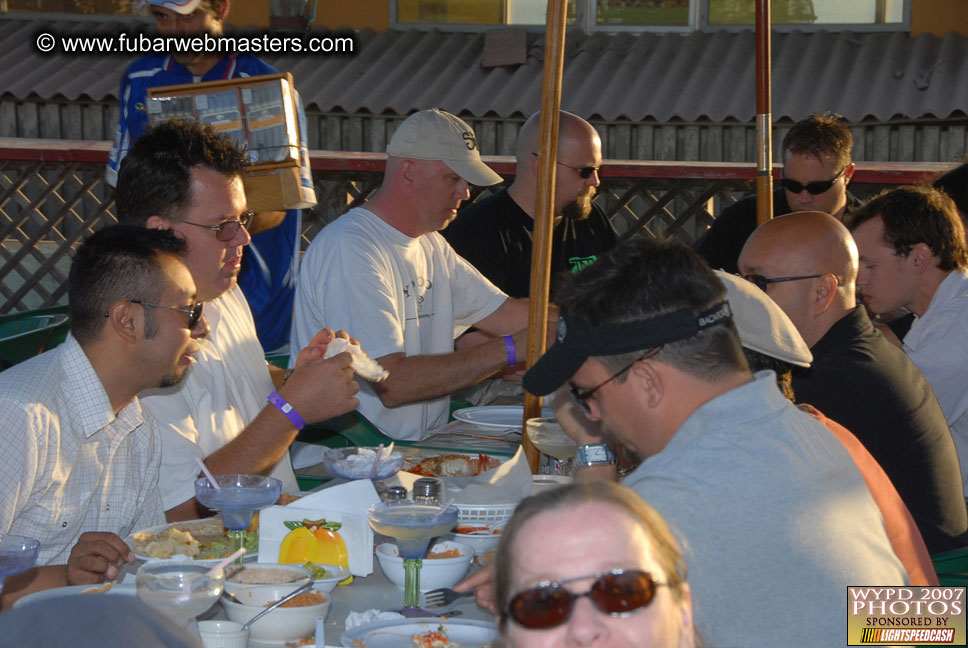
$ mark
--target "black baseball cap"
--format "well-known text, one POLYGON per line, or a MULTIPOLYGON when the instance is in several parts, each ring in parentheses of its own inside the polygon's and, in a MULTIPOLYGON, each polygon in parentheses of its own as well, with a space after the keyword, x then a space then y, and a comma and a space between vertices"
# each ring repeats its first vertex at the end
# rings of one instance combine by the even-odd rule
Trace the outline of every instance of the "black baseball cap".
POLYGON ((730 320, 733 315, 728 302, 724 300, 711 308, 698 314, 688 308, 642 320, 599 326, 593 326, 582 317, 562 315, 558 319, 556 341, 524 376, 523 383, 526 390, 535 395, 546 395, 552 393, 572 377, 589 357, 614 355, 641 350, 645 350, 692 337, 700 331, 730 320))

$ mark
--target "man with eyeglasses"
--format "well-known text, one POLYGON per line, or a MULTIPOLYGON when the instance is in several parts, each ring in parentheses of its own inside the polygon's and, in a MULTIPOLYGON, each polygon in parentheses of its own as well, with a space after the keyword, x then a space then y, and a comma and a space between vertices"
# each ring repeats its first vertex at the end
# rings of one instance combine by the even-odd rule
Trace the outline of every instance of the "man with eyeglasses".
POLYGON ((194 371, 176 390, 143 394, 143 406, 160 425, 162 433, 161 495, 169 521, 197 518, 208 513, 195 501, 193 483, 199 472, 197 461, 203 461, 214 474, 250 473, 271 475, 282 480, 284 492, 299 492, 287 450, 302 426, 351 411, 358 403, 348 352, 324 361, 322 356, 334 333, 327 329, 315 333, 297 357, 294 372, 268 367, 256 333, 252 315, 237 283, 243 249, 251 240, 246 228, 251 220, 240 176, 247 163, 245 153, 231 140, 195 123, 169 122, 155 126, 136 141, 120 166, 116 196, 117 211, 124 222, 173 231, 187 242, 183 258, 193 277, 212 331, 198 353, 194 371))
POLYGON ((208 331, 190 272, 180 258, 186 244, 170 232, 117 225, 98 231, 77 249, 68 278, 70 333, 62 345, 0 373, 0 436, 4 449, 0 469, 0 534, 26 535, 41 541, 37 568, 7 579, 2 598, 3 608, 32 591, 75 584, 93 584, 116 578, 122 565, 135 559, 120 537, 165 521, 158 485, 161 450, 159 432, 153 420, 144 412, 137 394, 145 389, 178 385, 194 365, 200 342, 208 331))
POLYGON ((527 345, 528 301, 508 297, 452 249, 438 232, 453 220, 462 201, 469 197, 469 184, 492 185, 502 179, 481 161, 474 132, 462 119, 435 108, 414 113, 397 128, 389 144, 385 177, 378 192, 364 205, 350 210, 321 231, 303 257, 297 291, 292 338, 294 345, 304 344, 322 324, 351 330, 364 349, 390 373, 385 381, 362 384, 359 411, 383 433, 399 440, 418 440, 448 422, 450 394, 518 363, 527 345), (455 349, 455 338, 471 326, 493 336, 482 344, 455 349))
POLYGON ((906 573, 891 549, 879 511, 848 451, 822 424, 799 410, 781 394, 772 374, 750 374, 721 282, 696 253, 681 244, 642 238, 626 241, 573 278, 558 297, 561 313, 556 341, 524 377, 525 389, 540 396, 567 388, 592 420, 600 421, 609 438, 638 454, 643 462, 622 481, 646 499, 665 518, 684 551, 694 603, 695 625, 705 644, 713 646, 834 646, 846 637, 846 618, 843 612, 845 586, 853 584, 896 585, 907 583, 906 573), (798 624, 764 622, 787 617, 793 610, 798 624))
MULTIPOLYGON (((784 167, 780 185, 773 193, 773 217, 800 211, 820 211, 843 221, 848 210, 859 205, 860 201, 848 194, 847 187, 853 176, 855 167, 851 161, 852 135, 841 117, 827 113, 813 115, 796 123, 785 136, 782 143, 784 167)), ((697 243, 695 248, 711 267, 733 273, 737 272, 737 259, 745 241, 757 227, 756 208, 757 197, 753 195, 742 199, 723 210, 706 233, 697 243)))
POLYGON ((793 388, 799 402, 813 405, 854 434, 884 469, 912 514, 931 554, 968 545, 968 516, 963 495, 958 453, 947 422, 929 383, 911 360, 874 328, 864 307, 856 304, 857 248, 847 228, 833 217, 816 211, 790 214, 763 224, 750 236, 739 257, 741 274, 765 291, 791 319, 813 354, 812 367, 794 371, 793 388))
MULTIPOLYGON (((903 340, 903 349, 930 383, 951 429, 960 457, 962 478, 968 476, 968 328, 968 253, 963 224, 955 204, 946 194, 933 188, 908 186, 897 188, 865 204, 848 223, 860 253, 860 271, 857 282, 862 301, 876 314, 905 308, 916 316, 903 340)), ((968 494, 968 483, 963 491, 968 494)))
MULTIPOLYGON (((259 338, 265 351, 279 349, 288 343, 301 239, 301 210, 284 211, 259 211, 246 226, 251 236, 251 241, 242 258, 238 282, 253 314, 259 338)), ((172 52, 146 56, 135 60, 122 77, 120 93, 120 116, 106 173, 107 183, 115 185, 120 164, 135 140, 144 133, 148 122, 145 106, 148 88, 275 74, 279 72, 255 56, 243 53, 218 53, 172 52)), ((217 37, 223 34, 230 9, 230 0, 146 0, 146 5, 161 36, 180 37, 207 34, 217 37)), ((301 151, 306 158, 303 165, 308 169, 308 152, 302 103, 298 101, 301 151)), ((304 189, 313 190, 308 171, 303 179, 304 189)))
MULTIPOLYGON (((521 128, 516 145, 517 174, 510 186, 468 205, 460 211, 456 220, 442 232, 455 251, 511 297, 524 298, 529 297, 533 230, 538 190, 538 158, 540 113, 534 113, 521 128)), ((616 234, 604 212, 592 202, 600 181, 598 173, 602 161, 600 136, 589 123, 571 112, 559 111, 558 159, 553 210, 555 217, 551 264, 552 276, 564 272, 576 272, 616 245, 616 234)))

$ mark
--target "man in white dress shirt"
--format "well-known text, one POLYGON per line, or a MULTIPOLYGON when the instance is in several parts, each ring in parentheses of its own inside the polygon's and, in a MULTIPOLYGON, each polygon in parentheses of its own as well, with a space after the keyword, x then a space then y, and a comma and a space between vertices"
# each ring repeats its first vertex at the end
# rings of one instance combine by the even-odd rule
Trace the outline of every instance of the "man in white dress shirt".
POLYGON ((862 299, 874 313, 885 313, 905 307, 917 317, 902 342, 904 350, 930 383, 947 420, 959 454, 963 480, 968 476, 968 295, 968 246, 963 225, 954 202, 944 193, 932 188, 908 186, 897 188, 869 202, 854 214, 848 224, 858 247, 860 259, 857 287, 862 299))
POLYGON ((40 540, 38 567, 8 579, 3 594, 3 606, 32 591, 74 584, 96 583, 117 577, 120 566, 134 558, 120 537, 165 521, 159 492, 160 438, 152 419, 144 415, 137 394, 143 389, 177 384, 193 364, 199 338, 208 332, 190 273, 179 257, 185 243, 168 233, 128 227, 110 227, 97 232, 77 250, 69 278, 71 333, 62 345, 0 373, 0 440, 4 448, 0 462, 0 534, 24 535, 40 540))
POLYGON ((296 359, 296 370, 288 372, 267 365, 247 303, 236 283, 243 248, 251 240, 246 228, 251 219, 240 175, 246 165, 246 156, 231 140, 195 123, 171 122, 156 126, 136 141, 120 165, 116 196, 119 218, 124 222, 173 231, 188 244, 183 257, 196 283, 211 331, 197 354, 198 365, 178 389, 143 395, 144 407, 159 424, 162 436, 161 495, 169 521, 197 518, 208 513, 195 501, 193 481, 200 473, 196 460, 203 460, 213 474, 267 474, 282 480, 284 492, 299 491, 287 451, 302 426, 351 411, 358 405, 349 352, 323 361, 325 346, 335 335, 328 329, 318 332, 296 359))

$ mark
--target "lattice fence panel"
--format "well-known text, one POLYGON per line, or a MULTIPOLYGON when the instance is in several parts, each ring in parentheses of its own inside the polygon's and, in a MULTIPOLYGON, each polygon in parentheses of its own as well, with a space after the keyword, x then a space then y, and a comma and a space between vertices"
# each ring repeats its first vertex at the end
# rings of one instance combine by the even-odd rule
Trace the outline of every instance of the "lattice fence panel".
MULTIPOLYGON (((96 229, 116 222, 110 188, 103 182, 103 165, 91 163, 43 163, 0 160, 0 313, 27 310, 66 303, 66 283, 72 249, 96 229)), ((753 189, 752 183, 741 180, 622 178, 604 178, 596 199, 621 235, 670 236, 691 244, 703 234, 718 212, 753 189)), ((303 246, 304 250, 321 229, 349 209, 368 200, 378 188, 383 174, 375 172, 321 171, 314 175, 318 204, 303 214, 303 246)), ((850 189, 860 197, 869 196, 881 187, 853 184, 850 189)), ((494 189, 476 190, 473 200, 489 194, 494 189)))

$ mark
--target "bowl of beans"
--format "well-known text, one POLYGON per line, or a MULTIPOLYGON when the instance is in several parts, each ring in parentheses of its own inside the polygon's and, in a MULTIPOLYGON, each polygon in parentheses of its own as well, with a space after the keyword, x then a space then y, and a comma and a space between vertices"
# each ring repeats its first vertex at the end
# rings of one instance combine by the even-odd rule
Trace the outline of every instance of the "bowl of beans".
MULTIPOLYGON (((297 596, 264 616, 252 624, 249 629, 251 638, 259 641, 274 642, 294 641, 314 634, 317 617, 326 617, 331 604, 329 596, 314 589, 297 596)), ((299 586, 291 583, 261 586, 256 590, 251 590, 251 595, 241 599, 244 603, 236 603, 223 597, 221 603, 229 620, 244 624, 266 607, 281 599, 299 586)))

